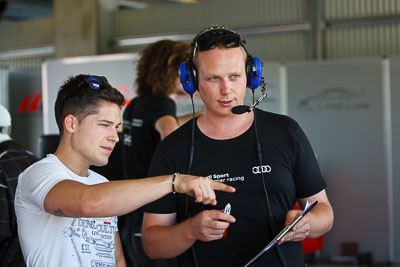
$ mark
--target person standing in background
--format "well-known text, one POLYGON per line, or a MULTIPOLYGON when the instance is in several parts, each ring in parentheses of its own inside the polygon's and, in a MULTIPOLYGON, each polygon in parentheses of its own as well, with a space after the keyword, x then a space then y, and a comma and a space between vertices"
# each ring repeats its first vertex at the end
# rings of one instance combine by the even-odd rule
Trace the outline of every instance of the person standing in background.
MULTIPOLYGON (((180 117, 176 117, 176 106, 174 99, 181 93, 185 93, 179 80, 179 65, 190 57, 190 44, 181 41, 161 40, 147 46, 140 54, 140 58, 137 67, 136 89, 137 96, 132 100, 123 113, 123 162, 125 178, 142 178, 147 177, 149 166, 154 152, 159 142, 192 117, 192 114, 180 117)), ((134 236, 139 233, 142 220, 142 210, 137 210, 120 218, 119 222, 123 246, 128 266, 174 266, 173 261, 166 262, 162 261, 150 261, 143 252, 140 239, 134 236)))
POLYGON ((11 139, 10 135, 11 131, 11 117, 8 111, 4 106, 0 105, 0 266, 15 267, 22 267, 26 266, 24 261, 19 242, 16 218, 14 206, 14 197, 19 174, 39 159, 31 152, 25 149, 18 143, 11 139))

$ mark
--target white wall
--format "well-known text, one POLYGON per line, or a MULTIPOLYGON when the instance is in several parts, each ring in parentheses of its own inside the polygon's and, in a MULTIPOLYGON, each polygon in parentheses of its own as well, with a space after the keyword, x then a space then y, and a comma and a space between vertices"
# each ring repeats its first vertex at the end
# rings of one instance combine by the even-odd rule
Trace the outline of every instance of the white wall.
POLYGON ((326 235, 326 248, 323 255, 341 255, 340 247, 342 242, 359 242, 359 253, 372 252, 375 260, 379 262, 387 262, 389 258, 389 243, 387 184, 388 180, 385 161, 386 153, 384 142, 382 71, 382 60, 360 60, 329 62, 288 64, 288 85, 289 115, 298 120, 308 136, 313 146, 323 173, 328 183, 327 191, 335 212, 335 222, 332 231, 326 235))
POLYGON ((392 131, 390 135, 393 154, 391 160, 393 169, 392 173, 393 181, 392 185, 393 187, 392 193, 393 199, 393 229, 394 233, 393 237, 394 246, 393 250, 394 256, 394 262, 400 262, 400 190, 400 118, 400 78, 398 74, 400 71, 400 58, 394 58, 390 60, 390 70, 391 88, 392 88, 390 96, 391 104, 391 125, 392 131))

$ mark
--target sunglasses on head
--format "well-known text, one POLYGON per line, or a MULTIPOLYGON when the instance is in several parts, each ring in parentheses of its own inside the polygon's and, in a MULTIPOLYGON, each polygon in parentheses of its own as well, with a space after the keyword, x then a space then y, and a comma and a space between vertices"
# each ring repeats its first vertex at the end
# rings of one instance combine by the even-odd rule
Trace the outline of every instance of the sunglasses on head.
POLYGON ((79 88, 86 83, 91 89, 96 90, 103 89, 105 85, 109 85, 109 84, 105 77, 101 76, 90 76, 84 79, 86 80, 82 82, 78 85, 78 89, 79 88))
MULTIPOLYGON (((84 81, 80 82, 76 88, 79 89, 80 89, 85 85, 87 85, 90 89, 95 90, 99 90, 103 89, 107 86, 111 86, 110 85, 107 80, 104 76, 90 76, 86 78, 85 77, 84 81)), ((70 94, 65 97, 63 102, 62 103, 60 108, 60 112, 62 112, 64 107, 64 103, 78 92, 77 91, 76 89, 70 92, 70 94)))
POLYGON ((194 41, 193 57, 196 50, 203 51, 207 51, 215 48, 218 44, 222 44, 226 48, 235 48, 240 46, 244 44, 244 40, 240 36, 240 35, 232 31, 222 28, 212 28, 205 30, 205 32, 200 34, 194 41))

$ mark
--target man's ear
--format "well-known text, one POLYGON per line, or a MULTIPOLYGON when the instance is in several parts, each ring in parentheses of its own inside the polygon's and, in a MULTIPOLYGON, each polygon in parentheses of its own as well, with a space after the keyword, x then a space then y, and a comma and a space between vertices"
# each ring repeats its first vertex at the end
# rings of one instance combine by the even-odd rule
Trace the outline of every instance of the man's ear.
POLYGON ((76 117, 71 114, 69 114, 65 117, 64 122, 64 127, 65 131, 69 133, 73 133, 77 130, 79 122, 78 121, 76 117))

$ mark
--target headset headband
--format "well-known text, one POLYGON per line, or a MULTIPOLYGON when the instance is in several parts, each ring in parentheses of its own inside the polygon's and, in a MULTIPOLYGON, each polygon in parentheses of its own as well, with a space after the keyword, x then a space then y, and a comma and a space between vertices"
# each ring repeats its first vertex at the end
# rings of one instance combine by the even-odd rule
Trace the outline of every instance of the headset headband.
POLYGON ((226 29, 224 26, 212 26, 203 30, 196 35, 191 44, 192 51, 191 52, 191 59, 193 59, 197 50, 202 51, 206 51, 215 48, 218 44, 222 44, 225 48, 234 48, 242 46, 247 54, 248 53, 244 45, 245 44, 245 40, 241 38, 239 34, 231 30, 226 29))
POLYGON ((226 29, 223 25, 221 26, 212 26, 201 31, 196 35, 191 44, 191 51, 190 60, 181 64, 179 68, 179 75, 182 86, 187 93, 191 95, 198 89, 197 72, 194 62, 195 55, 197 50, 201 51, 205 51, 213 49, 219 44, 221 44, 226 48, 232 48, 243 47, 244 50, 247 56, 246 65, 245 63, 247 82, 246 86, 251 89, 255 89, 260 85, 262 76, 262 63, 260 59, 250 55, 244 45, 245 41, 239 34, 234 31, 226 29))

